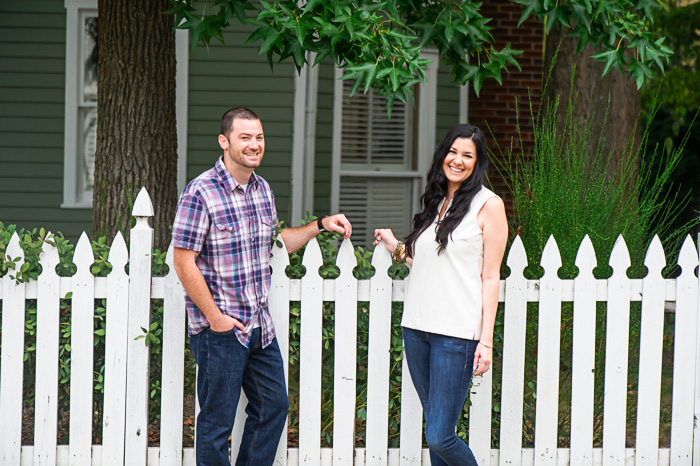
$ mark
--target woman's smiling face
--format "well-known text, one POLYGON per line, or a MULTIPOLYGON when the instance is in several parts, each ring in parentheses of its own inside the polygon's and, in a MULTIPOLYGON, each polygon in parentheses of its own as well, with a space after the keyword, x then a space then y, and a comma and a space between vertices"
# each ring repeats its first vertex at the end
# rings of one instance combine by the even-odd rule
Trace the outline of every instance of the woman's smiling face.
POLYGON ((448 192, 452 193, 459 188, 462 183, 471 176, 477 160, 476 147, 472 139, 466 138, 456 138, 452 144, 443 162, 443 170, 448 182, 448 192))

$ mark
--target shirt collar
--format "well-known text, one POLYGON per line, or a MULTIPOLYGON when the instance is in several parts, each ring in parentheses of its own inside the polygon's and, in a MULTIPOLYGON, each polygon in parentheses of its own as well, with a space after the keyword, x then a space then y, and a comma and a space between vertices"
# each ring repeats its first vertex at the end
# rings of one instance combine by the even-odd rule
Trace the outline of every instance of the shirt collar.
MULTIPOLYGON (((215 165, 215 169, 221 181, 228 192, 234 192, 232 191, 241 184, 232 176, 228 170, 227 170, 223 161, 223 156, 224 155, 220 156, 215 165)), ((253 172, 250 177, 248 183, 248 187, 252 188, 258 186, 259 181, 259 177, 253 172)))

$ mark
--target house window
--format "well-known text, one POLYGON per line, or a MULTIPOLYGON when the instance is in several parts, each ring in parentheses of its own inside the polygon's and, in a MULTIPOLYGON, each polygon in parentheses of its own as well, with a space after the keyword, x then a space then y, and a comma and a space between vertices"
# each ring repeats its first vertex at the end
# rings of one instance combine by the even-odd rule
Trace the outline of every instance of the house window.
POLYGON ((96 138, 97 110, 97 75, 96 71, 98 50, 97 37, 98 26, 96 1, 86 0, 66 0, 67 19, 66 36, 66 84, 65 107, 64 160, 64 197, 62 207, 73 208, 90 208, 92 204, 92 195, 96 138))
POLYGON ((399 239, 409 232, 411 219, 418 202, 421 175, 418 171, 415 152, 413 107, 398 101, 394 104, 390 119, 387 115, 384 96, 379 96, 373 88, 366 95, 359 92, 349 98, 352 80, 344 80, 342 86, 342 119, 338 203, 339 211, 344 213, 353 225, 353 242, 367 246, 372 243, 374 228, 391 228, 399 239))

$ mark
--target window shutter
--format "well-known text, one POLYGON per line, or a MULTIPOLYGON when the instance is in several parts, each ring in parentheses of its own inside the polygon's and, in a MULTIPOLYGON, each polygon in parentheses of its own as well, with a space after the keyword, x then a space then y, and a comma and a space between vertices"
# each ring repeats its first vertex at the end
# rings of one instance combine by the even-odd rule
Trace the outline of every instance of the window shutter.
POLYGON ((387 117, 384 97, 377 95, 373 88, 366 94, 359 92, 350 98, 351 80, 343 81, 343 116, 341 150, 341 167, 339 207, 353 225, 353 239, 356 244, 368 246, 373 242, 374 228, 391 228, 399 239, 406 234, 410 226, 412 179, 407 177, 383 177, 377 172, 405 171, 411 169, 411 125, 409 112, 405 104, 398 102, 393 106, 391 118, 387 117), (356 174, 349 176, 341 173, 350 169, 356 174), (357 175, 357 171, 367 171, 367 176, 357 175))

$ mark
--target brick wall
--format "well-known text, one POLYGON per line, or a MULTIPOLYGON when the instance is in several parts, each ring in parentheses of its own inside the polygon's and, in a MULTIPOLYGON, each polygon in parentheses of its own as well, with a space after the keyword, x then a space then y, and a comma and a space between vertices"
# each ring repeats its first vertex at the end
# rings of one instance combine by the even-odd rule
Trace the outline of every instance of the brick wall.
MULTIPOLYGON (((479 97, 472 91, 469 98, 469 123, 479 126, 486 134, 490 149, 500 157, 498 147, 506 157, 512 141, 514 157, 531 153, 534 140, 530 115, 530 98, 533 104, 533 115, 536 115, 540 103, 543 66, 543 46, 544 32, 543 25, 535 15, 531 17, 518 28, 518 22, 523 10, 521 6, 505 0, 491 0, 484 3, 481 9, 483 15, 494 19, 489 23, 495 40, 494 47, 499 50, 510 43, 511 47, 524 52, 515 58, 521 66, 521 72, 511 65, 508 73, 504 73, 501 87, 493 78, 484 81, 479 97), (522 144, 521 150, 517 128, 518 114, 522 144), (493 134, 492 138, 486 125, 493 134)), ((512 203, 505 184, 492 167, 489 176, 497 192, 506 202, 507 211, 511 211, 512 203)))

